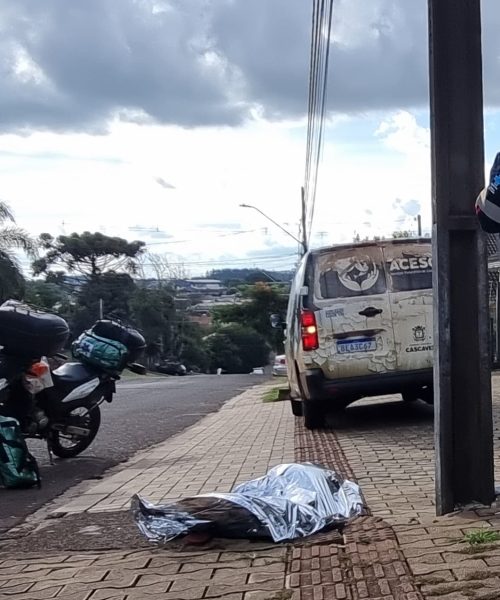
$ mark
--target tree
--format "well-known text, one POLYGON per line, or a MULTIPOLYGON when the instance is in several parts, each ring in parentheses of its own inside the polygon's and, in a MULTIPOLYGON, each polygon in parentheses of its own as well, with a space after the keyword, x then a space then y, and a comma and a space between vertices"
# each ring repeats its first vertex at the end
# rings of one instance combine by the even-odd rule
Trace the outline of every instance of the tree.
POLYGON ((229 373, 250 373, 254 367, 266 365, 269 359, 269 347, 264 337, 251 328, 233 323, 221 327, 215 332, 205 338, 205 344, 209 357, 211 371, 215 371, 220 368, 229 373))
POLYGON ((36 275, 48 272, 51 266, 61 266, 69 272, 75 272, 87 277, 96 277, 108 271, 136 273, 137 269, 137 259, 144 251, 145 242, 139 241, 129 242, 123 238, 107 236, 99 232, 92 233, 85 232, 81 234, 75 233, 68 236, 64 235, 54 238, 48 233, 41 234, 39 239, 41 247, 46 252, 45 256, 33 262, 33 270, 36 275))
POLYGON ((362 240, 359 233, 355 233, 353 240, 354 243, 369 242, 373 242, 382 241, 384 238, 381 236, 376 235, 371 237, 367 236, 365 236, 362 240))
POLYGON ((96 277, 89 279, 83 284, 76 297, 76 304, 70 323, 73 336, 77 336, 84 330, 90 327, 100 316, 101 301, 105 316, 111 316, 128 321, 131 315, 130 300, 136 289, 133 279, 126 273, 106 272, 96 277))
POLYGON ((165 289, 148 289, 139 287, 135 291, 130 301, 131 311, 131 317, 141 330, 146 340, 147 346, 146 353, 150 363, 157 362, 162 356, 172 354, 174 349, 174 325, 176 318, 173 296, 165 289))
POLYGON ((411 231, 407 230, 397 230, 392 233, 392 238, 395 239, 411 238, 413 235, 411 231))
POLYGON ((179 357, 180 361, 190 370, 199 370, 205 373, 210 365, 209 356, 203 342, 203 330, 198 324, 187 321, 183 321, 181 331, 179 337, 180 346, 179 357))
POLYGON ((13 251, 19 249, 25 252, 30 258, 35 259, 37 252, 37 244, 24 230, 16 226, 14 216, 8 205, 4 202, 0 201, 0 301, 4 301, 10 297, 20 298, 24 288, 24 278, 18 261, 13 251))
POLYGON ((50 312, 66 312, 70 301, 69 295, 63 287, 54 282, 40 281, 32 281, 26 281, 25 287, 25 291, 23 299, 30 305, 36 306, 50 312))
POLYGON ((164 282, 175 279, 186 279, 189 275, 188 271, 183 263, 177 263, 171 262, 168 254, 148 253, 141 254, 138 258, 138 262, 141 278, 146 279, 150 273, 158 282, 160 288, 164 282))
POLYGON ((285 314, 287 309, 288 293, 283 292, 283 286, 259 283, 250 287, 247 293, 248 301, 241 304, 217 308, 214 312, 214 321, 219 324, 230 323, 237 323, 253 329, 265 338, 274 350, 281 351, 283 338, 282 332, 271 327, 270 320, 270 314, 285 314))

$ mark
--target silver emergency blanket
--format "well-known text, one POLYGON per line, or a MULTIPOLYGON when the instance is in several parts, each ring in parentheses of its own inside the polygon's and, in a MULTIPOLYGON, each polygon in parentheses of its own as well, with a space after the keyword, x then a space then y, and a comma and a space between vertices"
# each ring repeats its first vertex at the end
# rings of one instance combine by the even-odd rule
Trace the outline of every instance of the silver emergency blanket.
POLYGON ((273 468, 263 477, 238 485, 229 493, 214 493, 186 498, 168 505, 154 505, 137 495, 132 498, 132 513, 139 529, 150 540, 163 543, 189 533, 209 533, 214 537, 239 538, 270 538, 276 542, 309 536, 325 528, 340 525, 361 513, 363 504, 358 485, 350 481, 341 479, 334 471, 308 463, 281 464, 273 468))

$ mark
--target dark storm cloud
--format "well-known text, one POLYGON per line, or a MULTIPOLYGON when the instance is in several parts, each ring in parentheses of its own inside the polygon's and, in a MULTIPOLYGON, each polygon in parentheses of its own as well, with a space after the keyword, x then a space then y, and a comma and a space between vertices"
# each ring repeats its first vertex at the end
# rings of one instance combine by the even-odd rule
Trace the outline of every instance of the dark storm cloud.
POLYGON ((149 0, 89 0, 75 2, 66 0, 0 0, 0 76, 3 84, 0 93, 0 129, 30 128, 102 130, 110 118, 118 112, 125 118, 133 120, 149 119, 186 126, 238 123, 242 117, 241 108, 228 97, 232 79, 231 71, 213 52, 204 24, 203 3, 186 0, 174 3, 149 0))
MULTIPOLYGON (((336 0, 333 22, 333 42, 330 52, 330 62, 328 106, 330 111, 352 113, 376 110, 421 108, 428 105, 428 53, 427 0, 336 0)), ((246 100, 260 104, 269 117, 303 116, 307 105, 307 84, 312 2, 303 0, 238 0, 218 3, 211 24, 220 54, 243 75, 246 100)), ((482 0, 485 97, 487 104, 500 105, 500 80, 498 76, 500 55, 500 13, 497 0, 482 0)))
MULTIPOLYGON (((239 124, 249 117, 251 107, 260 108, 267 117, 276 119, 303 116, 306 110, 310 34, 311 0, 0 0, 0 132, 38 129, 104 131, 111 118, 192 126, 239 124)), ((331 52, 329 110, 345 112, 422 107, 427 105, 427 0, 337 0, 334 16, 334 41, 331 52)), ((487 103, 500 104, 498 69, 500 17, 496 0, 483 0, 485 87, 487 103)))

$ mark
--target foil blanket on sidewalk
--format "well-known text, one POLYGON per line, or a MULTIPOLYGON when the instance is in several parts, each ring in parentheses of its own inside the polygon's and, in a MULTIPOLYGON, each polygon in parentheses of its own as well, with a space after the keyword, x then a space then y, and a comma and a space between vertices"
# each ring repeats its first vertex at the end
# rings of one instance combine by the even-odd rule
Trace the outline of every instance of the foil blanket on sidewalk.
POLYGON ((237 485, 230 493, 217 493, 194 496, 166 505, 154 505, 137 495, 132 498, 132 513, 141 532, 150 540, 163 543, 189 533, 209 533, 215 537, 242 538, 270 538, 275 542, 305 537, 329 527, 338 526, 361 513, 363 504, 359 488, 355 483, 342 479, 332 470, 308 463, 292 463, 279 465, 273 468, 263 477, 237 485))

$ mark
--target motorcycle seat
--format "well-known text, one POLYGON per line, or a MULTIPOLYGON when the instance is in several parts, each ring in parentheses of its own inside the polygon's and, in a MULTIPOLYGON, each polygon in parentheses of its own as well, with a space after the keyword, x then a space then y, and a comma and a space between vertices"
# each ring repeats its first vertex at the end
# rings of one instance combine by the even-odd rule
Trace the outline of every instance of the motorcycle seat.
POLYGON ((98 373, 80 362, 70 362, 64 364, 52 372, 52 375, 54 386, 60 389, 65 389, 69 391, 98 377, 98 373))

